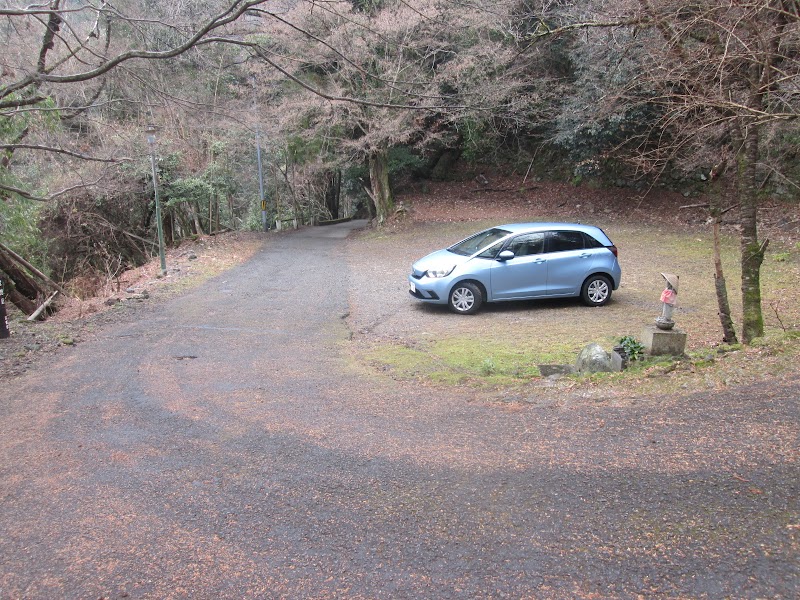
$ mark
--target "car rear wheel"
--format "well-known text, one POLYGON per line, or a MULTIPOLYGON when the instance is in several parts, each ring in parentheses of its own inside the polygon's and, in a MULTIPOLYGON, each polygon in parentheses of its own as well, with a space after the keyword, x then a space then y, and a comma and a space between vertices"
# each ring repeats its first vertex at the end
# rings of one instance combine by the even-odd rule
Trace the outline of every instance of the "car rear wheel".
POLYGON ((602 306, 608 302, 612 293, 612 285, 608 278, 602 275, 593 275, 586 280, 582 286, 581 297, 584 303, 588 306, 602 306))
POLYGON ((478 311, 483 302, 483 294, 479 286, 470 282, 465 282, 457 284, 451 291, 449 298, 449 305, 452 311, 459 314, 472 314, 478 311))

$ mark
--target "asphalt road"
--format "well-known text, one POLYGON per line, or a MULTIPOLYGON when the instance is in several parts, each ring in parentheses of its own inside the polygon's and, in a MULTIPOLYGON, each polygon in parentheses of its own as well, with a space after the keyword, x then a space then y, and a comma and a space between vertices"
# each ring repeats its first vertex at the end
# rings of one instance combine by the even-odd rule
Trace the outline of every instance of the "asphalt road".
POLYGON ((114 326, 0 390, 0 598, 796 598, 800 587, 800 514, 798 466, 798 380, 675 398, 646 398, 621 408, 606 403, 513 405, 482 401, 475 395, 383 381, 361 371, 347 359, 348 272, 344 258, 346 236, 355 223, 275 235, 251 261, 183 297, 144 309, 135 323, 114 326))

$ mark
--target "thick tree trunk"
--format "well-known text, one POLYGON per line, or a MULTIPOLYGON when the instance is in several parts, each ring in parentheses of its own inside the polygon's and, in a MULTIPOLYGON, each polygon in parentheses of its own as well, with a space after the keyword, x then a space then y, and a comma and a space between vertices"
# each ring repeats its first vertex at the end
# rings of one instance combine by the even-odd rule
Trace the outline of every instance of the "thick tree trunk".
POLYGON ((389 182, 388 165, 388 152, 384 150, 372 152, 369 157, 369 163, 370 181, 372 193, 372 199, 375 205, 377 222, 380 227, 392 214, 394 210, 394 199, 389 182))
POLYGON ((22 257, 6 246, 0 243, 0 251, 4 252, 11 259, 15 261, 34 276, 37 277, 53 288, 57 290, 66 296, 70 295, 59 285, 54 281, 39 270, 33 265, 27 261, 22 257))
POLYGON ((27 298, 32 303, 35 311, 37 298, 47 295, 47 290, 38 285, 36 281, 6 252, 0 249, 0 271, 6 274, 8 278, 13 285, 8 291, 9 299, 21 309, 26 311, 26 314, 31 314, 16 300, 21 297, 27 298), (20 296, 15 295, 16 291, 20 296))
POLYGON ((744 138, 744 152, 740 159, 739 176, 741 247, 742 296, 743 312, 742 340, 746 345, 764 334, 764 325, 761 300, 760 271, 768 241, 761 244, 758 239, 757 223, 758 209, 758 188, 756 167, 759 155, 758 126, 752 126, 744 138))
POLYGON ((7 290, 7 297, 11 303, 12 303, 23 312, 27 315, 32 314, 37 309, 37 304, 23 295, 16 289, 7 290))

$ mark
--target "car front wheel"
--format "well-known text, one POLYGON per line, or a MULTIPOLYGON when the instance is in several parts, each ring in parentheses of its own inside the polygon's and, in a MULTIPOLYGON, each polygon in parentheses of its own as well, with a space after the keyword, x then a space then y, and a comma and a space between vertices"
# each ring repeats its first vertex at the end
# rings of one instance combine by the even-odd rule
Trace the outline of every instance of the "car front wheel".
POLYGON ((601 306, 607 303, 611 297, 612 291, 611 283, 606 276, 599 275, 593 275, 584 282, 581 293, 581 297, 584 303, 588 306, 601 306))
POLYGON ((478 311, 483 302, 483 295, 480 287, 470 282, 458 283, 451 291, 449 298, 449 305, 452 311, 459 314, 472 314, 478 311))

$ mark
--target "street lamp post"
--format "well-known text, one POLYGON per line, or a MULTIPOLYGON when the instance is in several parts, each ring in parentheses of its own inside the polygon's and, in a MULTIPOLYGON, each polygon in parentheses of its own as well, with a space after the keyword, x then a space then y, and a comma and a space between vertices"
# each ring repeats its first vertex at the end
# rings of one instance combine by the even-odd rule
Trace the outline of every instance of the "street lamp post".
POLYGON ((160 203, 158 189, 158 179, 156 163, 156 155, 155 146, 156 140, 155 135, 156 129, 154 125, 150 124, 146 128, 147 136, 147 140, 149 145, 155 201, 155 207, 157 227, 159 254, 161 270, 161 275, 165 277, 167 273, 166 268, 163 228, 160 203))

